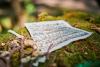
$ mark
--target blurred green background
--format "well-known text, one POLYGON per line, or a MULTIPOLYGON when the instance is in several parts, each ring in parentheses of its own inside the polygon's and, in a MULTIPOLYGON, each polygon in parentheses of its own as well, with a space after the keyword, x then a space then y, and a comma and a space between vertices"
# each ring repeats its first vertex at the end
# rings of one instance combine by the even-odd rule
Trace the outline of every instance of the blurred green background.
MULTIPOLYGON (((12 29, 24 36, 29 38, 30 37, 28 32, 24 26, 25 21, 26 22, 30 22, 54 20, 63 20, 67 21, 73 26, 77 28, 78 28, 93 32, 93 34, 88 38, 84 40, 82 40, 76 41, 61 49, 54 52, 50 54, 49 58, 50 59, 45 62, 47 63, 40 64, 40 66, 38 67, 99 67, 100 65, 100 0, 0 0, 0 51, 3 51, 8 50, 6 45, 3 46, 1 45, 2 43, 7 44, 7 42, 10 42, 10 40, 15 38, 12 34, 8 33, 7 30, 12 29)), ((12 57, 12 67, 19 67, 19 54, 17 51, 12 57)), ((25 64, 24 67, 28 67, 29 64, 25 64)))

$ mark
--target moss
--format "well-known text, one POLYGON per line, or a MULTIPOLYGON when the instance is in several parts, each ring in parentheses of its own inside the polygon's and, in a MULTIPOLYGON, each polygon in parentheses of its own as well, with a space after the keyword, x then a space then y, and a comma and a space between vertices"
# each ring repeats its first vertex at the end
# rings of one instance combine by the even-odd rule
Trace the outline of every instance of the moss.
POLYGON ((5 42, 6 42, 11 39, 15 37, 11 34, 7 32, 2 32, 4 33, 0 33, 0 43, 5 42))
POLYGON ((19 67, 20 63, 20 58, 19 54, 21 54, 17 51, 12 55, 11 60, 11 66, 14 67, 19 67))
MULTIPOLYGON (((58 19, 62 20, 63 19, 69 22, 72 26, 77 25, 77 28, 80 28, 88 31, 92 31, 93 32, 92 36, 91 36, 88 38, 84 40, 80 40, 72 43, 67 46, 64 47, 64 48, 57 50, 54 52, 50 54, 49 59, 46 63, 40 64, 40 66, 38 67, 47 67, 50 65, 48 64, 57 63, 55 64, 59 65, 59 62, 63 62, 63 66, 64 65, 68 67, 72 67, 76 64, 84 61, 85 60, 95 60, 99 59, 100 60, 100 34, 95 32, 96 31, 91 30, 91 25, 93 24, 97 24, 99 25, 100 20, 100 16, 99 16, 92 14, 80 11, 66 11, 63 16, 52 16, 47 13, 44 12, 44 14, 42 13, 39 17, 39 21, 54 20, 60 20, 58 19)), ((1 33, 0 36, 0 43, 10 41, 8 40, 14 38, 14 36, 13 35, 6 32, 3 33, 1 33)), ((19 53, 17 52, 12 56, 12 60, 14 67, 18 67, 19 63, 19 53)), ((27 28, 23 28, 17 31, 17 32, 21 34, 22 36, 23 34, 26 38, 30 38, 29 32, 25 29, 27 28)), ((30 51, 30 49, 26 49, 29 51, 30 51)))
POLYGON ((100 16, 96 16, 94 20, 94 23, 100 24, 100 16))

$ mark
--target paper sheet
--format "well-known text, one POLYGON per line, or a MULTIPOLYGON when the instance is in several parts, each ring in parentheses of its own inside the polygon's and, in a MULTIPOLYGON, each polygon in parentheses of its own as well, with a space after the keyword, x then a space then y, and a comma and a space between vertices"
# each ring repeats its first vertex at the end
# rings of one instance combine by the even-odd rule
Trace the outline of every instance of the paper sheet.
POLYGON ((92 34, 91 32, 86 31, 76 28, 72 27, 68 22, 62 20, 59 20, 55 21, 44 21, 44 24, 43 22, 41 23, 42 22, 30 23, 25 23, 25 25, 29 32, 33 40, 33 42, 34 40, 41 51, 42 53, 51 52, 61 48, 67 45, 72 42, 77 40, 86 38, 92 34))

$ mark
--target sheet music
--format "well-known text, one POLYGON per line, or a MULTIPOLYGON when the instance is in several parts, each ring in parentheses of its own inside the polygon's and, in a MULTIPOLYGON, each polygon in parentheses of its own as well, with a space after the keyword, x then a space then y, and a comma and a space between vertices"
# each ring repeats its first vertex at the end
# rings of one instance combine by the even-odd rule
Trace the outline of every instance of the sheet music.
POLYGON ((62 20, 59 20, 55 21, 44 21, 44 24, 43 22, 41 23, 42 22, 30 23, 25 23, 25 25, 29 32, 33 40, 34 41, 35 41, 37 45, 41 51, 41 52, 46 53, 48 50, 49 48, 49 52, 51 52, 55 50, 59 49, 67 45, 72 42, 77 40, 86 38, 92 34, 93 33, 89 32, 76 28, 72 27, 68 22, 62 20))

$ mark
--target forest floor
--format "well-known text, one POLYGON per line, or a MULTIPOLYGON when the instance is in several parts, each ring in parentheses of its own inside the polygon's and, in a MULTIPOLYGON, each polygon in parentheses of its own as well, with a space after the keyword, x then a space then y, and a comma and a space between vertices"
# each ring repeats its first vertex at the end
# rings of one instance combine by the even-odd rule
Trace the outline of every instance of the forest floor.
MULTIPOLYGON (((83 63, 85 61, 91 61, 93 62, 98 61, 99 63, 100 57, 100 15, 91 13, 89 13, 81 11, 65 11, 63 15, 59 16, 52 16, 48 14, 45 13, 39 16, 39 20, 41 21, 52 20, 64 20, 69 22, 72 26, 85 30, 92 32, 94 33, 89 37, 85 39, 76 41, 71 43, 68 45, 60 49, 53 52, 49 55, 49 59, 44 63, 40 64, 40 66, 38 67, 52 67, 56 65, 58 66, 56 67, 75 67, 76 64, 83 63)), ((0 34, 0 44, 8 42, 11 42, 9 41, 15 38, 15 36, 7 32, 4 32, 0 34)), ((19 62, 18 61, 18 57, 19 55, 15 53, 12 57, 13 58, 12 61, 13 67, 18 67, 19 62)), ((30 37, 28 31, 27 32, 26 28, 24 28, 17 31, 17 32, 29 38, 30 37)), ((0 51, 5 50, 7 50, 6 44, 5 47, 2 47, 2 45, 0 45, 0 51)))

